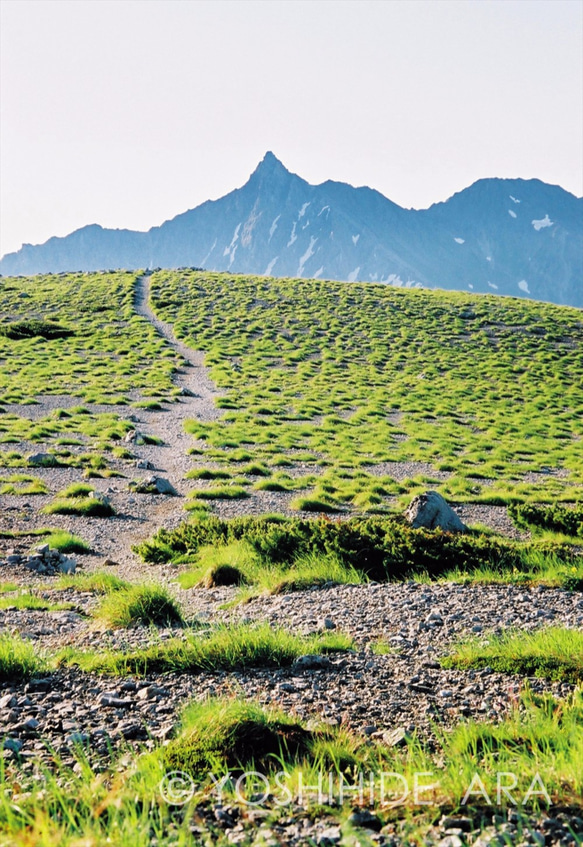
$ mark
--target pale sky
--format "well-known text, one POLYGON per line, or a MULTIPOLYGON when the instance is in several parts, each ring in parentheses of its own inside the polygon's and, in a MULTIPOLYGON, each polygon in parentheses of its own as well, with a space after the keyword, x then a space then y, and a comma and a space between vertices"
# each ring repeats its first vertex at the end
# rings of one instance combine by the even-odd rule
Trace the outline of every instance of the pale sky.
POLYGON ((0 255, 95 222, 108 227, 146 229, 243 184, 268 149, 291 170, 314 184, 331 179, 375 188, 403 207, 425 208, 484 177, 534 177, 559 185, 580 197, 583 193, 583 2, 574 0, 230 0, 1 0, 1 51, 0 255))

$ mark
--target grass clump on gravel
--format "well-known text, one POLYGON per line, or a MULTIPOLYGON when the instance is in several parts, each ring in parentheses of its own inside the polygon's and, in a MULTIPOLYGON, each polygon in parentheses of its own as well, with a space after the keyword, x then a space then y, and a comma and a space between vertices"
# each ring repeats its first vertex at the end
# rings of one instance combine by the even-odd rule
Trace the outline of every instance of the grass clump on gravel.
POLYGON ((107 594, 122 590, 127 590, 131 587, 130 583, 118 577, 114 574, 99 571, 89 574, 61 575, 56 583, 55 587, 59 589, 72 589, 82 592, 92 592, 98 594, 107 594))
POLYGON ((180 732, 177 738, 170 741, 162 753, 162 760, 167 770, 181 770, 193 776, 205 776, 210 772, 239 771, 252 761, 255 768, 270 771, 275 765, 277 760, 294 758, 307 753, 314 733, 307 730, 298 722, 284 712, 268 711, 254 703, 235 699, 231 700, 213 698, 205 702, 191 704, 183 711, 180 732))
POLYGON ((443 667, 464 669, 489 667, 496 672, 518 674, 574 683, 583 683, 583 632, 559 627, 552 627, 532 633, 524 632, 513 632, 490 638, 486 642, 482 639, 474 639, 460 645, 452 655, 442 660, 443 667))
POLYGON ((68 554, 77 553, 82 554, 91 552, 91 547, 80 537, 64 530, 56 530, 46 537, 44 543, 48 544, 51 549, 55 549, 64 554, 68 554))
POLYGON ((166 589, 158 585, 132 585, 128 587, 119 587, 111 591, 111 585, 94 615, 97 619, 114 628, 138 625, 170 626, 184 624, 184 618, 179 606, 166 589))
MULTIPOLYGON (((491 825, 499 775, 517 774, 517 786, 511 790, 520 827, 532 829, 533 816, 553 816, 558 811, 580 816, 580 800, 583 789, 583 694, 580 690, 564 700, 528 695, 502 722, 464 722, 429 746, 414 738, 407 739, 403 748, 391 747, 336 727, 312 725, 249 701, 217 699, 186 706, 177 736, 148 753, 127 752, 104 768, 101 761, 94 767, 79 751, 73 768, 57 759, 35 781, 0 759, 0 776, 6 789, 0 793, 0 825, 9 843, 65 846, 112 843, 144 847, 155 842, 162 847, 187 847, 195 842, 226 847, 229 833, 216 820, 215 809, 228 803, 248 843, 257 843, 257 819, 247 812, 266 791, 266 780, 249 778, 237 784, 238 775, 253 771, 268 778, 270 792, 260 805, 270 825, 306 824, 306 844, 311 821, 342 828, 341 843, 370 843, 366 834, 346 826, 359 783, 360 775, 364 780, 364 797, 369 804, 369 778, 374 781, 371 808, 381 826, 396 827, 399 839, 411 844, 434 843, 432 828, 443 814, 470 818, 474 832, 491 825), (403 800, 403 782, 413 787, 416 774, 423 775, 419 781, 426 807, 417 803, 418 793, 410 790, 403 800), (485 791, 465 796, 477 773, 485 791), (335 804, 327 805, 321 796, 329 790, 329 774, 335 804), (342 785, 351 807, 345 808, 339 798, 342 785), (304 808, 299 810, 296 801, 302 792, 304 808), (540 793, 541 782, 552 806, 540 793)), ((506 837, 504 813, 497 840, 502 843, 506 837)))
POLYGON ((18 635, 13 635, 6 632, 0 635, 0 682, 10 682, 28 679, 45 668, 45 664, 38 654, 38 650, 35 644, 22 638, 18 635))
POLYGON ((84 651, 68 648, 61 652, 58 658, 59 665, 78 665, 82 670, 110 675, 144 675, 150 673, 177 672, 227 671, 255 667, 267 667, 272 668, 290 665, 301 655, 352 649, 352 640, 338 633, 324 634, 320 636, 304 637, 271 627, 267 624, 248 626, 236 624, 195 633, 187 632, 181 637, 175 637, 135 651, 84 651))
POLYGON ((76 609, 73 604, 65 602, 52 602, 44 596, 33 590, 21 591, 10 596, 4 596, 0 598, 0 609, 11 609, 41 611, 63 611, 76 609))
POLYGON ((36 477, 25 474, 14 474, 0 481, 0 495, 12 495, 21 496, 40 495, 48 493, 48 488, 44 482, 36 477))
POLYGON ((42 509, 44 514, 57 514, 74 515, 90 517, 109 517, 115 514, 115 510, 109 501, 105 498, 100 497, 90 485, 82 483, 74 483, 64 490, 58 493, 57 498, 42 509))

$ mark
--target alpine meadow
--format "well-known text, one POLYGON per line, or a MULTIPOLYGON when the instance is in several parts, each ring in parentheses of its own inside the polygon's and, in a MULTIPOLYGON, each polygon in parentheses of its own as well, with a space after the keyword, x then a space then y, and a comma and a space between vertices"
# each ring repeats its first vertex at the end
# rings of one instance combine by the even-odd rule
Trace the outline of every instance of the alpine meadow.
POLYGON ((371 845, 577 845, 583 842, 583 319, 578 308, 515 297, 331 280, 244 275, 190 268, 3 276, 0 280, 0 779, 0 845, 55 847, 226 845, 371 845))

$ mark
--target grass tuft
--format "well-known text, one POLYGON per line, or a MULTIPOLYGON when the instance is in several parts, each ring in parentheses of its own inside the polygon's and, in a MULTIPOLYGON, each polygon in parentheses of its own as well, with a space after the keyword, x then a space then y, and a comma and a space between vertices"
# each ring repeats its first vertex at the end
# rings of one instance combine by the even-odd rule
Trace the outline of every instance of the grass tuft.
POLYGON ((9 633, 1 633, 0 638, 0 682, 9 682, 25 680, 44 669, 45 665, 43 660, 39 657, 37 647, 32 642, 24 640, 18 635, 13 635, 9 633))
POLYGON ((493 637, 486 641, 482 639, 474 639, 460 645, 453 655, 442 660, 442 665, 447 668, 459 668, 463 669, 491 667, 495 672, 518 674, 574 683, 583 683, 583 632, 556 627, 541 630, 534 633, 522 632, 514 632, 497 637, 493 637))
POLYGON ((185 622, 182 613, 178 605, 166 589, 160 586, 153 585, 132 585, 128 587, 109 589, 94 615, 109 626, 116 628, 137 625, 171 626, 177 624, 181 625, 185 622))
POLYGON ((352 640, 339 633, 324 634, 320 636, 304 637, 292 634, 284 630, 271 628, 268 624, 250 626, 240 625, 225 626, 199 633, 185 633, 183 637, 176 637, 135 651, 82 651, 71 648, 64 649, 58 658, 58 663, 62 665, 78 665, 83 671, 115 675, 144 675, 150 673, 179 672, 228 671, 253 667, 270 668, 288 666, 301 655, 348 650, 352 648, 352 640))

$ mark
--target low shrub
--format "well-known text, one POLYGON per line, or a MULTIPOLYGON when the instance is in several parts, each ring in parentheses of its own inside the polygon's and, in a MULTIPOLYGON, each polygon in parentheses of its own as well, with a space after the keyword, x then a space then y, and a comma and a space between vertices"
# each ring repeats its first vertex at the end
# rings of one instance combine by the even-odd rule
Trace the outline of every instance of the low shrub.
POLYGON ((534 549, 542 557, 570 561, 572 554, 568 547, 539 543, 522 544, 492 536, 467 534, 456 534, 412 528, 400 518, 379 516, 344 520, 287 518, 254 516, 224 520, 211 516, 203 520, 195 520, 174 530, 160 530, 154 537, 135 548, 145 561, 156 563, 174 561, 186 555, 194 556, 201 547, 227 545, 234 541, 244 541, 260 556, 268 562, 290 564, 300 556, 334 556, 346 567, 352 568, 376 582, 403 578, 424 571, 431 579, 450 570, 454 561, 460 571, 471 571, 482 567, 495 571, 522 571, 527 565, 534 549))
POLYGON ((21 340, 29 338, 40 337, 49 340, 73 336, 76 333, 71 329, 54 322, 38 320, 27 320, 25 321, 16 321, 0 324, 0 335, 8 338, 12 340, 21 340))
POLYGON ((572 508, 559 504, 547 505, 523 504, 511 504, 508 508, 508 513, 517 527, 529 529, 546 529, 565 534, 570 536, 583 538, 583 505, 572 508))

